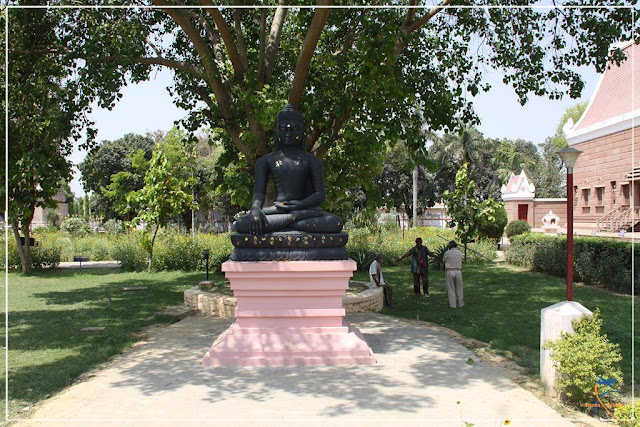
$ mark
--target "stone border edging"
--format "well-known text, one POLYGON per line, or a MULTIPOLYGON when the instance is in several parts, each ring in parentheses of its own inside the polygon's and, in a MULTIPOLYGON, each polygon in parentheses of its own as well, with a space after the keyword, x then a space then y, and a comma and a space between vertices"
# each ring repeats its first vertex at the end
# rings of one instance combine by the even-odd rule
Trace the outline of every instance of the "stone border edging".
MULTIPOLYGON (((237 301, 235 297, 229 296, 224 296, 211 291, 201 290, 198 286, 184 291, 184 302, 186 306, 196 310, 201 313, 206 315, 226 318, 235 317, 235 309, 237 305, 237 301)), ((343 297, 343 303, 346 313, 354 313, 370 311, 380 312, 383 307, 383 288, 379 288, 367 289, 356 295, 347 295, 343 297)), ((367 285, 366 282, 352 280, 351 282, 367 285)))

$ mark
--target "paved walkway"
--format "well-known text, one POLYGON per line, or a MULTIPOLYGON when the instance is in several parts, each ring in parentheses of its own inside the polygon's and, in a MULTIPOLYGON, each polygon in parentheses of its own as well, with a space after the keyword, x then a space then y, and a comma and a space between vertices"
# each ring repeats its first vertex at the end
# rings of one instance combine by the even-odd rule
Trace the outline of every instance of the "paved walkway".
POLYGON ((507 420, 514 426, 525 425, 554 426, 572 425, 550 408, 445 334, 423 322, 402 320, 378 314, 367 313, 349 316, 349 320, 361 329, 379 360, 375 365, 328 367, 282 367, 202 368, 200 360, 215 338, 230 324, 230 320, 201 316, 191 317, 170 326, 153 330, 144 344, 127 351, 83 382, 73 386, 41 405, 32 415, 32 419, 21 422, 20 426, 47 425, 118 425, 135 426, 139 425, 296 426, 381 426, 414 425, 461 426, 463 421, 479 426, 497 426, 507 420))

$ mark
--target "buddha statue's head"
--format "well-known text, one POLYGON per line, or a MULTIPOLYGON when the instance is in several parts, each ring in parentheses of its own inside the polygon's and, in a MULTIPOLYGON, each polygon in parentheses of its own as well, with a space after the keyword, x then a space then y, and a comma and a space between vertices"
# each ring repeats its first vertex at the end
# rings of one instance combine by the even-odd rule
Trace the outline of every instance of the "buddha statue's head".
POLYGON ((276 151, 286 147, 295 147, 304 148, 305 137, 304 132, 304 119, 301 113, 296 109, 295 105, 289 103, 276 115, 275 132, 275 145, 276 151))

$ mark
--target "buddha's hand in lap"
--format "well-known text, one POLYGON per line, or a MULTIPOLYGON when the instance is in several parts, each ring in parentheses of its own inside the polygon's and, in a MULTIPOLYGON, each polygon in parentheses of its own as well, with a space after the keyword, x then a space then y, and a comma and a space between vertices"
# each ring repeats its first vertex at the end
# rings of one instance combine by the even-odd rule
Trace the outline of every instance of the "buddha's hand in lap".
POLYGON ((249 213, 250 219, 250 230, 251 234, 255 235, 259 235, 263 234, 263 231, 267 222, 266 217, 262 210, 258 208, 252 208, 249 213))
POLYGON ((292 201, 276 202, 274 202, 274 205, 279 212, 286 213, 290 212, 294 210, 299 210, 304 208, 303 204, 301 201, 293 200, 292 201))

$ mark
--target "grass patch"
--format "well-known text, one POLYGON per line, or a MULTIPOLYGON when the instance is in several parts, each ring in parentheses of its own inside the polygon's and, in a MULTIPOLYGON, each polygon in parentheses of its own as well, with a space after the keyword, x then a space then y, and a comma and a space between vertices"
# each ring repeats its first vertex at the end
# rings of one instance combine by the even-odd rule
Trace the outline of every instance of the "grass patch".
MULTIPOLYGON (((139 339, 135 335, 152 324, 172 322, 171 318, 155 315, 159 310, 182 303, 184 290, 192 287, 204 278, 202 273, 169 272, 149 273, 124 273, 116 269, 83 269, 82 274, 77 270, 61 269, 36 272, 30 276, 14 273, 9 274, 9 385, 10 411, 15 415, 16 411, 36 403, 71 384, 81 375, 120 352, 139 339), (89 334, 79 331, 86 326, 106 327, 105 331, 89 334), (147 286, 147 291, 125 292, 121 289, 126 286, 147 286)), ((4 400, 4 369, 0 379, 4 400)), ((222 275, 214 275, 213 280, 222 280, 222 275)), ((4 316, 1 317, 2 329, 4 335, 4 316)), ((1 411, 5 412, 3 399, 1 411)))
MULTIPOLYGON (((384 314, 407 319, 417 319, 432 322, 454 330, 468 337, 491 343, 493 349, 511 358, 535 375, 539 373, 540 310, 565 299, 565 283, 564 279, 509 266, 504 264, 477 264, 465 266, 463 273, 465 307, 461 309, 451 309, 448 304, 444 275, 444 271, 430 270, 430 299, 414 298, 412 276, 407 265, 383 268, 385 278, 394 288, 394 309, 383 309, 384 314)), ((630 385, 632 376, 631 365, 631 297, 612 293, 589 286, 574 285, 574 300, 593 311, 600 307, 603 322, 603 330, 612 342, 620 344, 623 359, 622 364, 625 384, 630 385)), ((635 365, 640 367, 640 344, 636 342, 635 365)), ((362 272, 356 272, 355 279, 366 280, 368 275, 362 272)))

